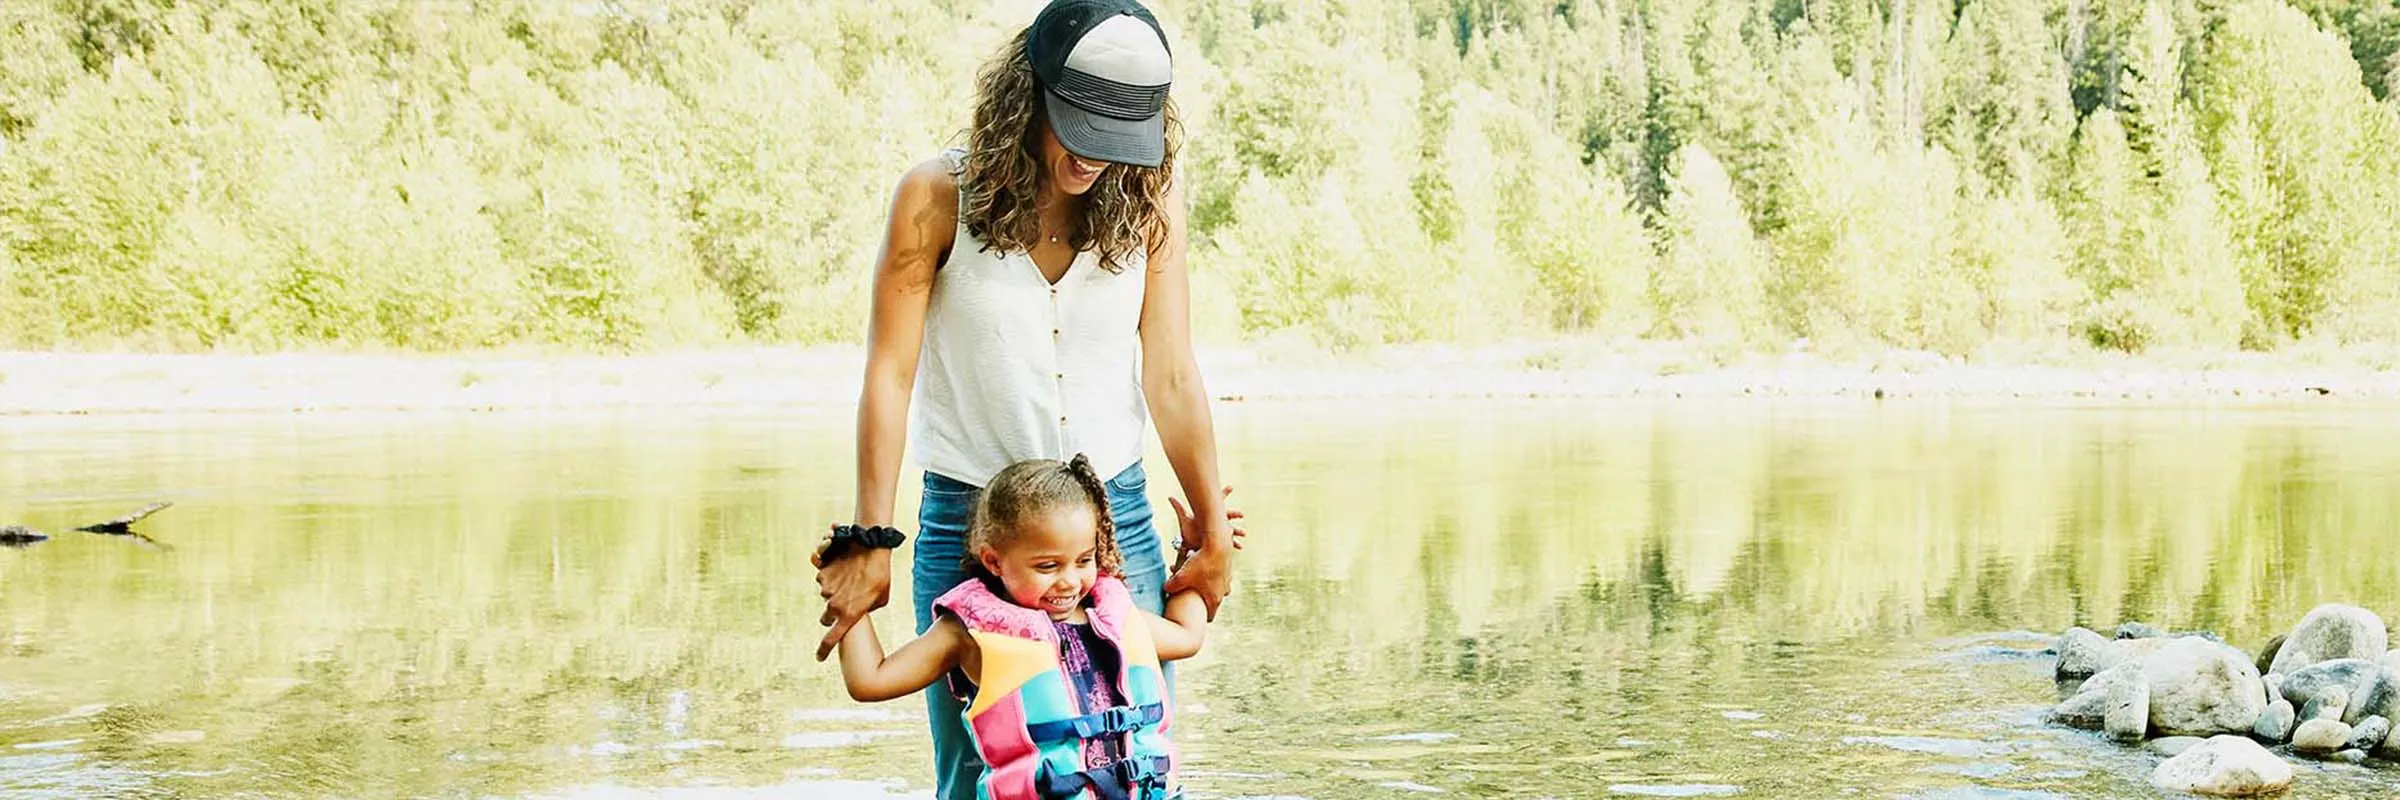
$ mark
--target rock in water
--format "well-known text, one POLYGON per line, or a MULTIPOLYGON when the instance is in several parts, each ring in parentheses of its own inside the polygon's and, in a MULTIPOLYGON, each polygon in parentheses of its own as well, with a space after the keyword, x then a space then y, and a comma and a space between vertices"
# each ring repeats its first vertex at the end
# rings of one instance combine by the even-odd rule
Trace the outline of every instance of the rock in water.
POLYGON ((2346 690, 2339 686, 2326 686, 2308 699, 2301 711, 2299 719, 2303 722, 2324 719, 2341 721, 2347 709, 2349 696, 2346 690))
POLYGON ((2367 755, 2364 751, 2356 749, 2345 749, 2328 756, 2326 760, 2350 764, 2363 764, 2367 759, 2367 755))
POLYGON ((2343 721, 2354 723, 2368 715, 2389 710, 2381 707, 2390 691, 2387 670, 2374 662, 2361 659, 2338 659, 2318 663, 2289 674, 2283 681, 2282 696, 2304 707, 2332 689, 2338 689, 2344 696, 2343 721))
POLYGON ((2074 626, 2066 631, 2057 645, 2059 660, 2054 674, 2061 679, 2088 678, 2111 666, 2113 645, 2091 630, 2074 626))
POLYGON ((2287 634, 2278 634, 2270 639, 2261 650, 2255 662, 2256 667, 2264 674, 2280 674, 2271 669, 2274 660, 2287 639, 2287 634))
POLYGON ((2368 716, 2355 726, 2352 735, 2347 743, 2347 748, 2365 751, 2378 748, 2391 732, 2393 723, 2381 716, 2368 716))
POLYGON ((2125 622, 2118 627, 2115 638, 2120 640, 2157 638, 2169 635, 2165 631, 2145 623, 2137 622, 2125 622))
POLYGON ((2355 720, 2370 716, 2382 716, 2388 719, 2400 719, 2400 670, 2376 664, 2374 679, 2366 682, 2364 688, 2354 691, 2346 715, 2355 724, 2355 720))
POLYGON ((2105 729, 2112 693, 2126 691, 2122 685, 2138 679, 2147 685, 2149 697, 2149 729, 2161 735, 2207 735, 2250 732, 2268 706, 2263 682, 2246 655, 2231 647, 2197 638, 2133 640, 2134 644, 2162 643, 2154 653, 2109 667, 2087 681, 2076 694, 2053 709, 2051 718, 2061 723, 2091 729, 2105 729))
POLYGON ((2295 775, 2291 766, 2256 743, 2238 736, 2217 736, 2192 747, 2160 764, 2153 773, 2152 785, 2163 790, 2213 796, 2239 797, 2269 794, 2286 790, 2292 785, 2295 775))
POLYGON ((2272 661, 2269 672, 2291 675, 2308 666, 2324 661, 2355 658, 2373 661, 2380 658, 2389 650, 2388 631, 2382 619, 2371 611, 2354 606, 2339 604, 2326 604, 2311 610, 2288 636, 2272 661))
POLYGON ((2296 713, 2290 701, 2278 699, 2271 704, 2252 729, 2252 735, 2259 740, 2271 744, 2281 744, 2288 741, 2296 723, 2296 713))
POLYGON ((2172 640, 2165 637, 2138 639, 2109 640, 2088 629, 2078 627, 2069 629, 2061 638, 2056 648, 2059 658, 2055 676, 2060 681, 2090 678, 2116 665, 2155 654, 2170 644, 2172 640))
POLYGON ((2251 730, 2268 705, 2263 683, 2247 655, 2230 646, 2196 638, 2176 638, 2156 653, 2140 661, 2150 689, 2151 727, 2165 735, 2190 735, 2207 736, 2222 733, 2242 734, 2251 730))
POLYGON ((2054 708, 2050 713, 2051 719, 2062 724, 2093 730, 2104 730, 2109 707, 2109 699, 2119 685, 2143 680, 2139 662, 2125 662, 2104 670, 2085 681, 2074 695, 2054 708))
POLYGON ((2314 755, 2325 755, 2344 748, 2348 745, 2352 730, 2350 726, 2333 719, 2313 719, 2300 724, 2292 736, 2291 745, 2295 752, 2314 755))
POLYGON ((2104 731, 2113 738, 2123 742, 2140 742, 2147 734, 2150 718, 2150 692, 2146 677, 2139 671, 2134 671, 2130 679, 2118 682, 2108 688, 2106 708, 2104 714, 2104 731))
POLYGON ((2196 737, 2165 737, 2152 740, 2145 745, 2145 749, 2161 756, 2171 758, 2201 743, 2206 740, 2196 737))

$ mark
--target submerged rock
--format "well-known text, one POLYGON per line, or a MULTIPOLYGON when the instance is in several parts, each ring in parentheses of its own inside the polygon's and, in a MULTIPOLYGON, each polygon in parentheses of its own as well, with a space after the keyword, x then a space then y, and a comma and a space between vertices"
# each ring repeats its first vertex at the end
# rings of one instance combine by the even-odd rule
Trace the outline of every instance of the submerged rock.
POLYGON ((2280 744, 2288 741, 2296 724, 2296 713, 2291 702, 2277 698, 2261 716, 2252 729, 2253 737, 2271 744, 2280 744))
POLYGON ((2320 662, 2341 659, 2379 660, 2389 649, 2388 632, 2383 619, 2367 609, 2343 604, 2325 604, 2311 610, 2288 636, 2272 660, 2269 672, 2292 674, 2320 662))
POLYGON ((2352 733, 2352 727, 2335 719, 2312 719, 2300 724, 2292 736, 2291 745, 2295 752, 2313 755, 2324 755, 2347 747, 2352 733))
POLYGON ((2341 763, 2354 764, 2363 764, 2367 759, 2367 753, 2358 749, 2344 749, 2329 756, 2327 760, 2341 763))
POLYGON ((1716 784, 1616 784, 1608 787, 1610 794, 1656 797, 1673 797, 1677 798, 1727 796, 1738 794, 1741 790, 1739 786, 1716 784))
POLYGON ((2145 749, 2162 756, 2171 758, 2205 741, 2198 737, 2164 737, 2152 740, 2145 745, 2145 749))
POLYGON ((2162 790, 2214 796, 2253 796, 2283 791, 2292 785, 2295 775, 2291 766, 2256 743, 2238 736, 2217 736, 2200 743, 2163 762, 2154 770, 2151 783, 2162 790))
POLYGON ((1842 743, 1850 745, 1882 747, 1905 752, 1934 754, 1966 759, 1993 758, 2010 752, 2013 748, 2011 744, 1938 737, 1908 736, 1848 736, 1841 739, 1842 743))

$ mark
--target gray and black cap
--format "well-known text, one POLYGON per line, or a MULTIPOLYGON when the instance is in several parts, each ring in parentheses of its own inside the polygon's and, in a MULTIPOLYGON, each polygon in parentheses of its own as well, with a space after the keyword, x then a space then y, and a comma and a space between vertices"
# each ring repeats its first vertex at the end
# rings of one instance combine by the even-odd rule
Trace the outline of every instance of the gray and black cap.
POLYGON ((1134 0, 1055 0, 1046 6, 1028 29, 1027 54, 1043 90, 1048 120, 1065 149, 1082 158, 1154 168, 1164 162, 1165 132, 1164 108, 1171 80, 1171 59, 1163 33, 1152 13, 1134 0))

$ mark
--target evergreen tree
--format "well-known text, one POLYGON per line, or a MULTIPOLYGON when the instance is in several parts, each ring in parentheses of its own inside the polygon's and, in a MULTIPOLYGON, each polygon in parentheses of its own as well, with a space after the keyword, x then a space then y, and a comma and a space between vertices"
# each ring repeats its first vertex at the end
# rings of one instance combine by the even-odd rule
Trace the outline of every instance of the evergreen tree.
MULTIPOLYGON (((2349 341, 2400 339, 2400 97, 2400 7, 2384 0, 1185 0, 1157 5, 1176 56, 1196 314, 1213 336, 1307 335, 1323 346, 1628 331, 1766 346, 1785 333, 1845 346, 1974 351, 1988 342, 2073 335, 2111 347, 2268 347, 2316 335, 2349 341)), ((1026 22, 1023 4, 777 2, 287 0, 23 0, 0 8, 0 345, 22 347, 458 349, 530 343, 617 349, 722 341, 809 342, 855 340, 894 176, 964 139, 975 68, 1026 22)))
POLYGON ((1725 168, 1702 145, 1694 144, 1679 150, 1670 178, 1663 219, 1665 254, 1650 278, 1650 294, 1658 312, 1657 325, 1663 335, 1746 344, 1770 334, 1764 299, 1766 256, 1752 233, 1725 168))
POLYGON ((2244 279, 2255 325, 2247 332, 2253 346, 2307 336, 2351 271, 2373 271, 2376 247, 2389 243, 2391 225, 2375 205, 2370 177, 2372 105, 2355 64, 2336 38, 2316 27, 2304 13, 2280 3, 2261 0, 2232 8, 2201 64, 2202 125, 2213 142, 2221 192, 2228 197, 2236 241, 2243 244, 2244 279))

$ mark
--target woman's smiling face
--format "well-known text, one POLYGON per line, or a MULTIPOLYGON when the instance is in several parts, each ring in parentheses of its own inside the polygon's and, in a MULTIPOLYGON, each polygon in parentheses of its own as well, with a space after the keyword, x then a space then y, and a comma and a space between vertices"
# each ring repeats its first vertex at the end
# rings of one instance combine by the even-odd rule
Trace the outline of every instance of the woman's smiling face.
POLYGON ((1062 144, 1046 120, 1040 126, 1039 149, 1041 162, 1049 180, 1064 193, 1071 196, 1079 196, 1089 191, 1106 170, 1113 165, 1108 162, 1088 160, 1073 154, 1062 144))

